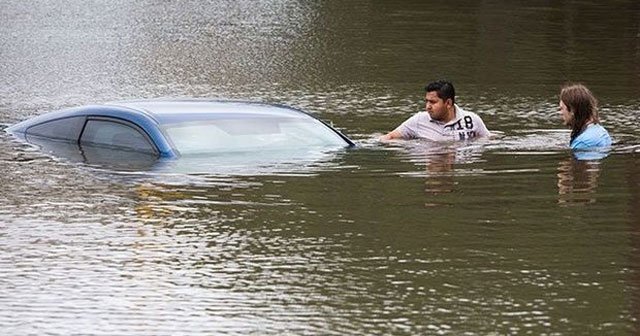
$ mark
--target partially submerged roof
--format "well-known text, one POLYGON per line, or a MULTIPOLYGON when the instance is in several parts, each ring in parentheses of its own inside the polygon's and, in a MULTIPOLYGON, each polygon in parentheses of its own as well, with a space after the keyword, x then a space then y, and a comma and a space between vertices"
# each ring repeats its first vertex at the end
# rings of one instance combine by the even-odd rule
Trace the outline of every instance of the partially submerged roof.
POLYGON ((168 124, 178 122, 221 119, 264 118, 309 118, 310 116, 303 111, 294 108, 271 104, 241 101, 225 100, 213 100, 184 99, 180 100, 140 100, 112 102, 105 105, 119 106, 132 109, 142 111, 157 121, 161 124, 168 124))

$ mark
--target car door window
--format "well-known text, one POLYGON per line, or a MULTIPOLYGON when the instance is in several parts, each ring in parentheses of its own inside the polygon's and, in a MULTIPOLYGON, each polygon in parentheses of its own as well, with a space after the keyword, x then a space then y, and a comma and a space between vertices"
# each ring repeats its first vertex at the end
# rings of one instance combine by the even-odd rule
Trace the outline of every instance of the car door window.
POLYGON ((120 121, 96 119, 88 119, 80 140, 81 145, 91 145, 122 149, 152 154, 156 154, 155 148, 150 142, 145 134, 138 128, 120 121))
POLYGON ((69 117, 55 120, 36 125, 31 127, 26 130, 26 135, 53 139, 58 140, 65 140, 77 142, 83 127, 85 119, 85 117, 69 117))

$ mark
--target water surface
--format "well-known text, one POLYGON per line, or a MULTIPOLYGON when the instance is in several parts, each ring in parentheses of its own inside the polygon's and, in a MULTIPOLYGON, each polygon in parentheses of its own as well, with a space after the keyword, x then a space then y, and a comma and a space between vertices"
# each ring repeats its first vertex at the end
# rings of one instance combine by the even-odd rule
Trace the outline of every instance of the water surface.
POLYGON ((40 1, 35 4, 9 0, 0 3, 0 123, 6 125, 59 108, 133 98, 182 97, 238 98, 293 105, 332 123, 359 143, 356 149, 320 154, 305 160, 220 165, 214 161, 174 162, 162 167, 120 167, 69 160, 21 143, 0 131, 0 329, 7 335, 166 335, 173 334, 272 335, 561 334, 632 335, 640 332, 640 230, 640 141, 640 7, 635 1, 597 2, 454 1, 436 6, 418 1, 223 1, 207 4, 196 1, 162 2, 40 1), (437 144, 420 141, 379 143, 376 139, 422 108, 423 88, 428 81, 446 77, 456 84, 459 105, 478 113, 498 136, 494 139, 461 144, 437 144), (583 81, 600 99, 602 121, 617 142, 607 158, 581 161, 567 149, 569 133, 560 124, 556 93, 565 81, 583 81))

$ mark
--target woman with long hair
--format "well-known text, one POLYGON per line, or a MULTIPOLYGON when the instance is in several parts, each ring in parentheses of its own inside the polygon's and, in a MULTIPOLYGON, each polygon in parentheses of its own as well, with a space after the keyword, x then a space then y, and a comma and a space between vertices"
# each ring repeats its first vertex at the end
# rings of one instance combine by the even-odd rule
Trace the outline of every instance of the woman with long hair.
POLYGON ((573 149, 582 149, 598 147, 606 147, 611 145, 612 141, 606 129, 600 124, 597 107, 597 100, 588 88, 581 84, 570 84, 565 86, 561 89, 560 96, 560 110, 563 121, 565 125, 571 127, 571 134, 570 147, 573 149))

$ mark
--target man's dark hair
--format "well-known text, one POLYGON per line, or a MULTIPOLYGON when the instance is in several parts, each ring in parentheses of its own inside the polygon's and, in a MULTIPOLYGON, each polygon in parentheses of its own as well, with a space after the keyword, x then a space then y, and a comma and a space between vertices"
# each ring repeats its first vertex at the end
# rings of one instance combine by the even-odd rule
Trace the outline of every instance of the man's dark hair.
POLYGON ((436 92, 439 98, 445 101, 450 98, 454 104, 455 102, 455 90, 453 84, 447 81, 443 80, 433 82, 429 83, 425 88, 425 92, 436 92))

